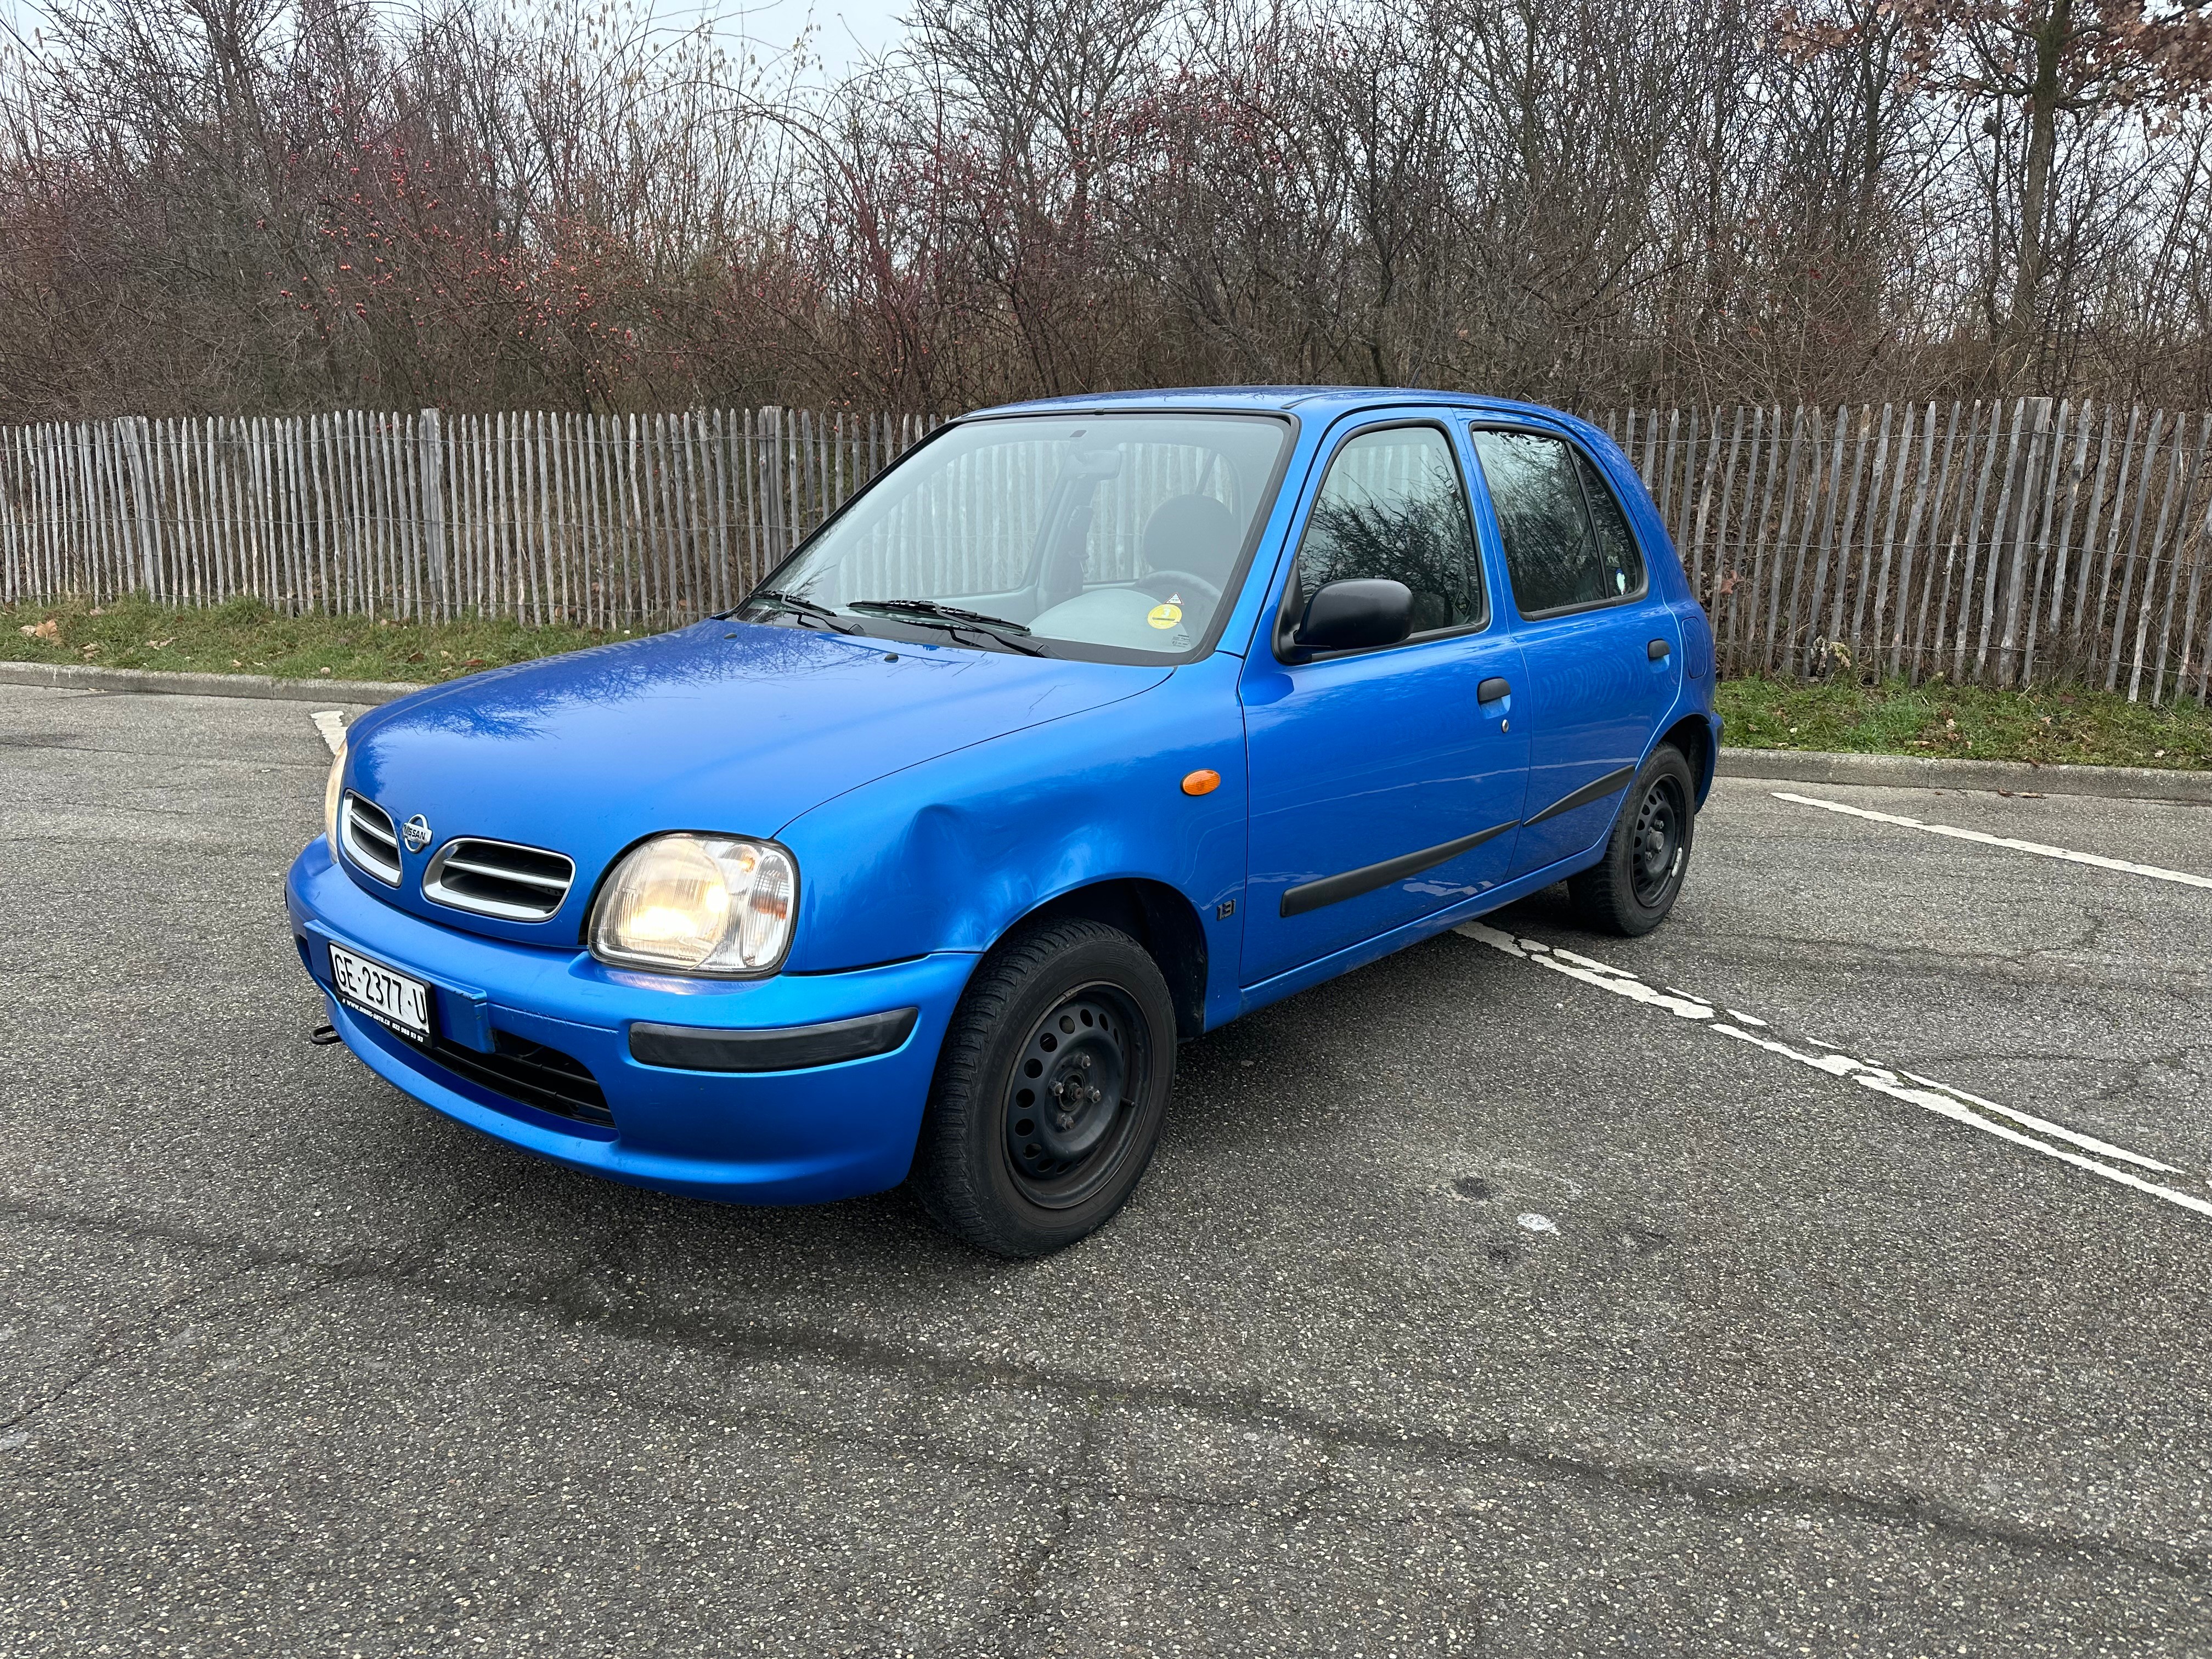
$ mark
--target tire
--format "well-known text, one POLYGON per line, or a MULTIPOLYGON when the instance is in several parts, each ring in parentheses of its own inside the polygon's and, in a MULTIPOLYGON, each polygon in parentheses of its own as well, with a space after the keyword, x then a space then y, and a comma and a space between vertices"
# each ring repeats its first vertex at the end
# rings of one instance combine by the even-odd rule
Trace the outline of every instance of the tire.
POLYGON ((1662 744, 1655 750, 1630 786, 1600 863, 1569 879, 1570 894, 1583 924, 1593 931, 1626 936, 1639 936, 1656 927, 1673 908, 1689 864, 1695 825, 1695 784, 1686 757, 1672 744, 1662 744))
POLYGON ((1156 963, 1132 937, 1099 922, 1070 919, 1041 925, 1014 934, 984 960, 962 995, 941 1050, 909 1182, 930 1214, 953 1236, 979 1249, 1012 1259, 1044 1255, 1090 1235, 1117 1212, 1139 1182, 1157 1145, 1175 1074, 1176 1030, 1171 996, 1156 963))

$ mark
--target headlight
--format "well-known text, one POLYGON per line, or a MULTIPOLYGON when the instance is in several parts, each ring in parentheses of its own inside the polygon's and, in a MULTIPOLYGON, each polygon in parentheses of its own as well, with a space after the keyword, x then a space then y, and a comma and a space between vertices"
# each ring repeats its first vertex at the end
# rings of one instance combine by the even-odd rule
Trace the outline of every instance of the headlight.
POLYGON ((789 943, 796 905, 797 872, 790 854, 779 846, 748 840, 674 833, 638 846, 622 860, 598 900, 590 932, 592 954, 608 963, 687 974, 741 975, 769 970, 781 961, 789 943))
POLYGON ((341 737, 328 774, 324 806, 326 837, 333 857, 337 855, 339 842, 337 820, 342 793, 342 781, 347 755, 347 744, 344 738, 341 737))

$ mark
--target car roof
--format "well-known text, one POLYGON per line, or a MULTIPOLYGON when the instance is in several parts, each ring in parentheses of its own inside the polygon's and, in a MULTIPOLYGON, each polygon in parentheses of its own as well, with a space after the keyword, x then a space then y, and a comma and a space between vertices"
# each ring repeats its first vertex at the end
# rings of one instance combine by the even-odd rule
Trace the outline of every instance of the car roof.
POLYGON ((975 410, 967 418, 1018 414, 1194 410, 1313 414, 1330 419, 1346 412, 1414 403, 1440 404, 1509 416, 1536 416, 1579 427, 1584 423, 1565 411, 1516 400, 1415 387, 1322 386, 1220 386, 1122 392, 1027 400, 975 410))

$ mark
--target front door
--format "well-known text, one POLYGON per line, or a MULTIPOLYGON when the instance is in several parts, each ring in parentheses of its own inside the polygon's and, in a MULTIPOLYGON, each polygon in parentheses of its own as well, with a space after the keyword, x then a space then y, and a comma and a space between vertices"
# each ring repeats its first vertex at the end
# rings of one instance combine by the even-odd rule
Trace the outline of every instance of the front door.
POLYGON ((1651 592, 1644 560, 1626 515, 1599 466, 1560 435, 1531 429, 1477 428, 1471 434, 1509 572, 1524 661, 1524 684, 1517 708, 1531 746, 1525 822, 1517 839, 1510 873, 1524 875, 1592 848, 1609 832, 1631 780, 1675 698, 1680 681, 1680 636, 1677 618, 1651 592))
POLYGON ((1522 665, 1516 641, 1493 621, 1455 449, 1442 422, 1421 419, 1357 428, 1338 441, 1305 507, 1286 609, 1293 617, 1322 583, 1346 578, 1402 580, 1414 593, 1413 635, 1395 647, 1285 663, 1265 623, 1243 677, 1250 782, 1249 867, 1242 983, 1251 988, 1493 887, 1506 877, 1523 794, 1528 748, 1516 706, 1522 665))

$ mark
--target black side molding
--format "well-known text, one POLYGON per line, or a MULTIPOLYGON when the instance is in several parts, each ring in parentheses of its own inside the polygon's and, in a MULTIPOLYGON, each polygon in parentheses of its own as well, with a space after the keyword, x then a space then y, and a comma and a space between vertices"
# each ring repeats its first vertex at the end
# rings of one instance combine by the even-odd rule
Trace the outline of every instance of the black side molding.
POLYGON ((1532 825, 1595 801, 1624 789, 1636 776, 1637 769, 1631 765, 1606 775, 1575 791, 1530 817, 1525 823, 1532 825))
POLYGON ((1366 866, 1291 887, 1281 895, 1279 913, 1284 918, 1303 914, 1383 887, 1443 863, 1517 827, 1517 820, 1490 828, 1469 836, 1366 866))
POLYGON ((722 1073, 758 1073, 817 1067, 890 1052, 905 1042, 918 1020, 918 1008, 906 1008, 806 1026, 746 1030, 692 1027, 640 1022, 630 1027, 629 1048, 634 1058, 643 1064, 672 1068, 722 1073))

